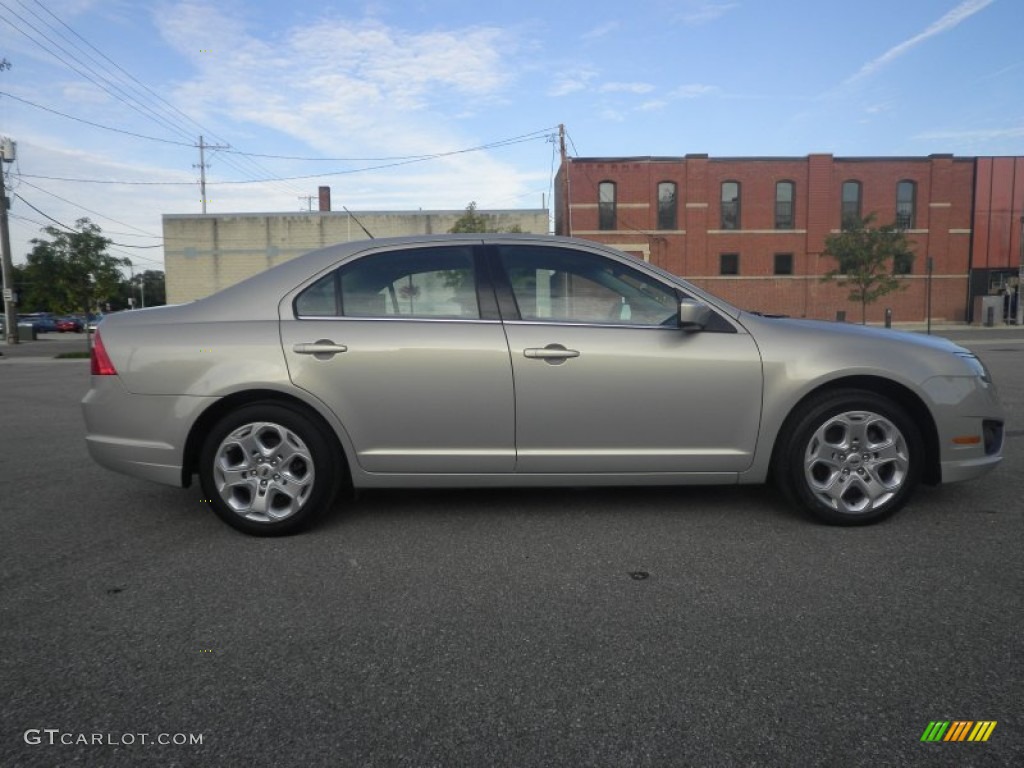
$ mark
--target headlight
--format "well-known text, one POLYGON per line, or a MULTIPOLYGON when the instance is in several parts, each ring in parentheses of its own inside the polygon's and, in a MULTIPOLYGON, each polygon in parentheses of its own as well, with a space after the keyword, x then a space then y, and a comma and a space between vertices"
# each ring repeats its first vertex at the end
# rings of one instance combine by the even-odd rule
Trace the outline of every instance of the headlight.
POLYGON ((987 384, 991 383, 991 377, 988 370, 978 357, 972 353, 968 352, 955 352, 956 356, 960 358, 971 370, 978 377, 987 384))

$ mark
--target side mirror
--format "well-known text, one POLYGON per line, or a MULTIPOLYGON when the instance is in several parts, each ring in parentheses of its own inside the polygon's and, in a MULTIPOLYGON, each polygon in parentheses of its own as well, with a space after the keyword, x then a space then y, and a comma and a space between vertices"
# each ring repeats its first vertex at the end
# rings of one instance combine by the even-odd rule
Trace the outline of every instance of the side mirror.
POLYGON ((712 315, 712 311, 710 307, 702 302, 692 299, 682 299, 679 304, 679 325, 682 330, 689 332, 693 332, 703 330, 711 320, 712 315))

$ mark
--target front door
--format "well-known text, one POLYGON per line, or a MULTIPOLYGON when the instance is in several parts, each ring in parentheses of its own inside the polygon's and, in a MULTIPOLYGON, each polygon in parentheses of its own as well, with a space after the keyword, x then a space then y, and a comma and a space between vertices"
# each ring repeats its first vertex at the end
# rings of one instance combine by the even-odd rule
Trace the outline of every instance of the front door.
POLYGON ((518 318, 505 321, 515 382, 517 473, 740 472, 752 462, 760 421, 762 376, 759 352, 750 336, 720 316, 705 332, 686 333, 677 327, 678 295, 675 288, 624 262, 591 252, 565 247, 511 244, 498 246, 498 261, 514 297, 518 318))

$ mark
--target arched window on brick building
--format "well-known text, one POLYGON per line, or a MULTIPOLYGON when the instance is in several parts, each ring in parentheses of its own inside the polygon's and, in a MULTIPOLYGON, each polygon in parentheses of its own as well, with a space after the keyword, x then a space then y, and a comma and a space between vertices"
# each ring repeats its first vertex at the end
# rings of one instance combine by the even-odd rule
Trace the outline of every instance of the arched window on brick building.
POLYGON ((678 224, 677 185, 673 182, 659 182, 658 187, 658 203, 657 226, 658 230, 677 230, 678 224))
POLYGON ((841 225, 844 229, 859 221, 862 217, 862 191, 861 182, 854 180, 843 181, 841 195, 841 225))
POLYGON ((793 229, 795 225, 795 184, 791 181, 778 181, 776 185, 775 214, 775 229, 793 229))
POLYGON ((739 230, 741 226, 740 183, 736 181, 726 181, 721 184, 721 230, 739 230))
POLYGON ((906 230, 915 228, 916 188, 916 183, 909 180, 903 180, 897 183, 896 198, 896 225, 899 229, 906 230))
POLYGON ((616 186, 615 182, 609 181, 601 181, 598 189, 599 193, 599 221, 598 228, 601 230, 614 230, 617 228, 616 215, 616 186))

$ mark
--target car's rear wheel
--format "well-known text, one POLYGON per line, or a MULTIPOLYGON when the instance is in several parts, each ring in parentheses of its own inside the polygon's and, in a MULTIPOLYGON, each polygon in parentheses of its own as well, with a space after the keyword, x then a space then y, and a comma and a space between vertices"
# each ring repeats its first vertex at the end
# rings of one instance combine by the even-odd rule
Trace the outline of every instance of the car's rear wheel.
POLYGON ((920 479, 924 457, 923 443, 918 429, 903 407, 883 396, 863 390, 844 390, 823 394, 808 401, 790 420, 780 437, 776 477, 786 495, 821 521, 838 525, 861 525, 876 522, 894 513, 906 503, 920 479))
POLYGON ((276 403, 254 403, 240 408, 221 419, 208 434, 201 450, 199 472, 204 494, 219 517, 234 528, 253 535, 270 536, 291 534, 309 526, 332 504, 337 492, 341 468, 337 453, 321 427, 301 411, 276 403))

